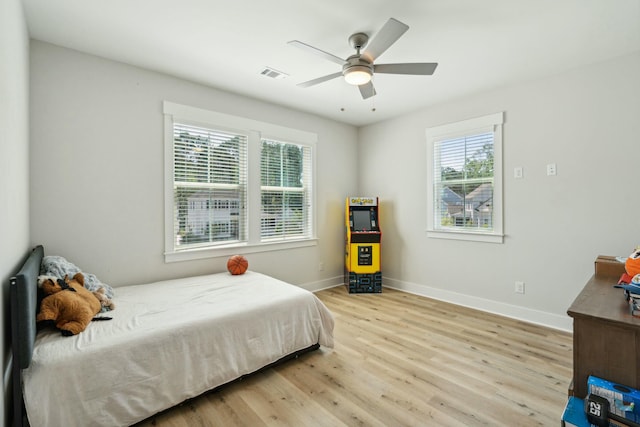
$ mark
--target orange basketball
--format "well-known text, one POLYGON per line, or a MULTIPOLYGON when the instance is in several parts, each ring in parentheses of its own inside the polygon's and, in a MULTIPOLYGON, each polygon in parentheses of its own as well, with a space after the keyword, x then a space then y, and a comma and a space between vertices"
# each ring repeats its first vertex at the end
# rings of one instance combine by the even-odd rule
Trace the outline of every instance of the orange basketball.
POLYGON ((229 272, 233 275, 240 275, 246 272, 248 265, 248 261, 244 256, 240 255, 233 255, 228 259, 227 264, 227 268, 229 272))

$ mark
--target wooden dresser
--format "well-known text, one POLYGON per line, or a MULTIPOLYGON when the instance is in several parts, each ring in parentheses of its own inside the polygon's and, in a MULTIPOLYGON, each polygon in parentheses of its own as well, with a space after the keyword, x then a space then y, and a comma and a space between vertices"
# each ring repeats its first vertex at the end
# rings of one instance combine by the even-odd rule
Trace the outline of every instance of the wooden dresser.
POLYGON ((622 289, 614 288, 624 270, 624 265, 611 257, 600 256, 596 261, 595 273, 567 311, 568 315, 573 318, 573 395, 583 399, 587 394, 587 379, 590 374, 624 385, 640 389, 640 318, 631 315, 622 289))

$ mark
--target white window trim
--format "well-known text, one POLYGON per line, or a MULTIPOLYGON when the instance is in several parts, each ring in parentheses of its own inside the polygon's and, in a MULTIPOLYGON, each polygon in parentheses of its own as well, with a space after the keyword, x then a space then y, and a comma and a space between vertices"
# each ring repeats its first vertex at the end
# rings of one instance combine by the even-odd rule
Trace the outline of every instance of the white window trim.
POLYGON ((165 262, 171 262, 220 257, 226 257, 231 255, 290 249, 317 245, 316 229, 316 212, 317 184, 312 194, 312 211, 310 215, 312 234, 310 238, 291 239, 277 242, 264 242, 260 240, 260 208, 261 204, 260 189, 260 150, 261 138, 292 141, 311 147, 312 169, 312 181, 316 183, 316 152, 317 134, 250 119, 164 101, 163 106, 164 124, 164 206, 165 262), (248 134, 247 160, 248 164, 248 195, 247 199, 248 221, 248 241, 212 247, 191 248, 178 251, 174 250, 173 209, 174 202, 173 183, 173 125, 174 121, 183 122, 205 126, 239 130, 248 134))
POLYGON ((426 233, 428 237, 435 238, 495 243, 503 243, 504 238, 503 229, 503 176, 502 153, 503 140, 502 135, 502 126, 504 122, 504 113, 500 112, 489 115, 433 127, 426 129, 427 147, 427 226, 426 233), (434 165, 434 143, 440 140, 471 133, 475 131, 490 128, 494 133, 494 183, 493 205, 494 213, 493 222, 494 226, 491 232, 463 230, 434 230, 434 191, 433 187, 434 165))

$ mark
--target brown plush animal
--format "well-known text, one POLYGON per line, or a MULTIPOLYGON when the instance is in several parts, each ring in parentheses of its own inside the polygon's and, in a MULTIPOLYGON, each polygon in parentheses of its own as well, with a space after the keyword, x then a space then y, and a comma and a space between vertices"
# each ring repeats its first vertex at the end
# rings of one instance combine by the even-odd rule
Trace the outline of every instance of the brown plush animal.
POLYGON ((80 273, 76 273, 72 280, 65 276, 64 280, 49 276, 40 276, 39 285, 47 296, 42 301, 40 311, 36 318, 37 322, 46 321, 53 321, 56 327, 61 330, 62 335, 67 336, 75 335, 85 330, 88 324, 101 309, 101 303, 91 292, 84 287, 84 276, 80 273))

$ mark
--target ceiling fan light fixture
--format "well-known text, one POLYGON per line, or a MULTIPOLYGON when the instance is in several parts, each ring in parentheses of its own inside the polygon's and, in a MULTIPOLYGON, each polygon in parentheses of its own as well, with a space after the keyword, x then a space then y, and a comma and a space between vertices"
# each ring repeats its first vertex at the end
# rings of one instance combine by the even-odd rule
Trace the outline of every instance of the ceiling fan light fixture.
POLYGON ((357 86, 365 84, 371 81, 372 76, 372 72, 370 68, 365 66, 360 65, 356 65, 350 67, 344 71, 344 77, 346 82, 352 85, 356 85, 357 86))

